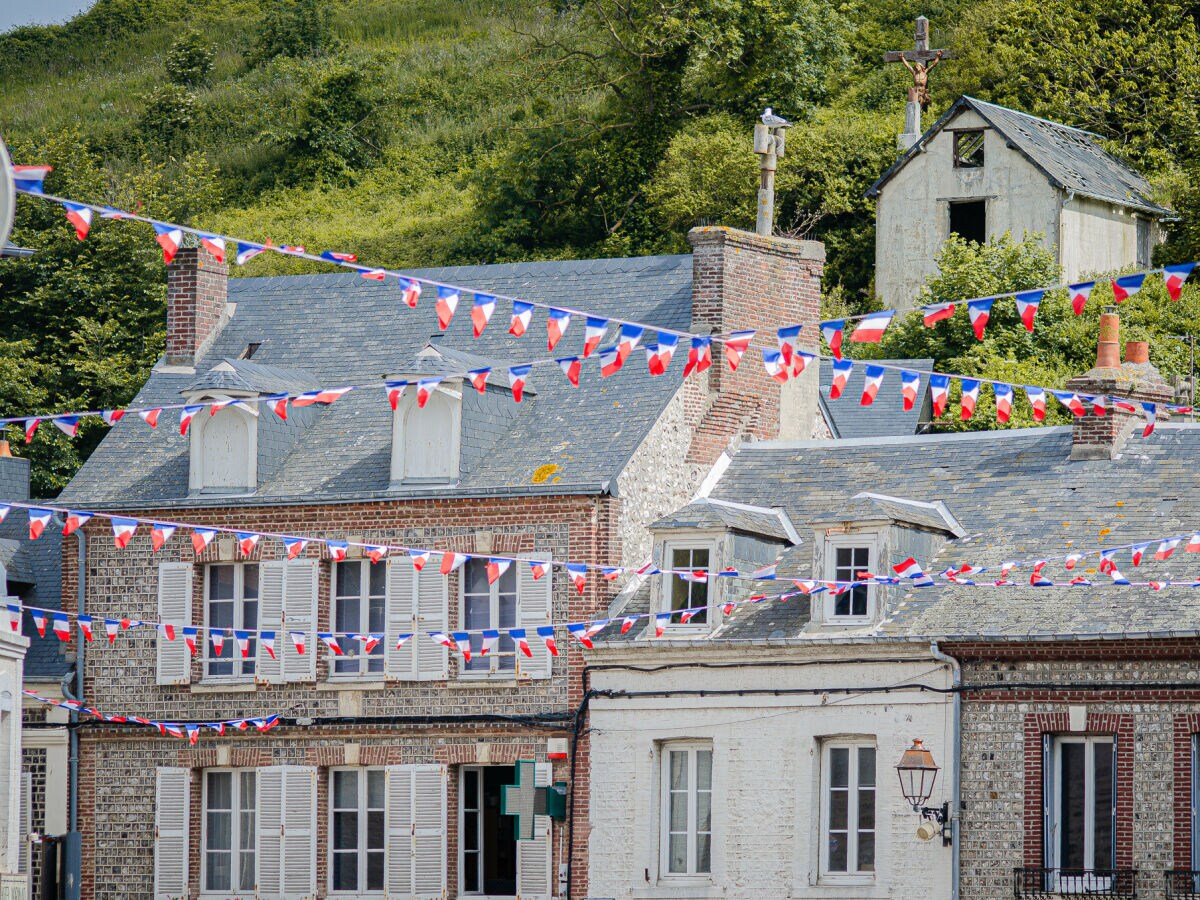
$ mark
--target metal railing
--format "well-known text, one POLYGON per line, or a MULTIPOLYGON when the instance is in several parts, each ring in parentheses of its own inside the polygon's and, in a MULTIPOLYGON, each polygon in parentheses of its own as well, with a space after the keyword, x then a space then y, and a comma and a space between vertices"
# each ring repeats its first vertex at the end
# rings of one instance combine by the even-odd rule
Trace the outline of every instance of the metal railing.
POLYGON ((1164 897, 1168 900, 1200 900, 1200 871, 1194 870, 1169 870, 1164 872, 1165 884, 1164 897))
POLYGON ((1133 900, 1137 897, 1136 882, 1136 870, 1096 870, 1040 868, 1014 868, 1014 897, 1019 898, 1055 898, 1072 895, 1113 897, 1133 900))

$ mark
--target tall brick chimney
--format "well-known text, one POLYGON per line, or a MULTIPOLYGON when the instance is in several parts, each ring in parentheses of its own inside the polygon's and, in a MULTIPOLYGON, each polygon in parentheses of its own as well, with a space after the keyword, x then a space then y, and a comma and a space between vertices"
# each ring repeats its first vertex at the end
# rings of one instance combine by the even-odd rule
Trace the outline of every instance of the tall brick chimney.
MULTIPOLYGON (((757 329, 756 343, 776 345, 776 329, 787 324, 814 323, 819 317, 820 289, 825 257, 823 243, 759 235, 724 227, 693 228, 687 236, 693 247, 693 332, 702 333, 757 329)), ((714 366, 709 370, 707 406, 693 435, 688 461, 709 465, 735 440, 746 436, 761 439, 810 439, 818 405, 818 366, 810 365, 804 374, 781 385, 766 374, 759 349, 749 349, 735 373, 724 362, 724 347, 713 345, 714 366)), ((804 327, 796 346, 809 352, 818 353, 818 329, 815 324, 804 327)))
MULTIPOLYGON (((1171 402, 1174 394, 1148 359, 1147 343, 1131 341, 1127 343, 1124 363, 1120 362, 1119 318, 1115 307, 1109 306, 1101 316, 1096 365, 1090 370, 1069 380, 1066 385, 1067 390, 1083 394, 1108 395, 1155 403, 1171 402)), ((1130 434, 1143 423, 1143 419, 1123 411, 1110 408, 1106 416, 1087 415, 1075 418, 1073 423, 1071 460, 1096 460, 1111 459, 1119 454, 1130 434)))
POLYGON ((219 332, 226 311, 228 272, 227 264, 219 262, 203 248, 180 248, 168 268, 166 361, 171 365, 192 366, 219 332))

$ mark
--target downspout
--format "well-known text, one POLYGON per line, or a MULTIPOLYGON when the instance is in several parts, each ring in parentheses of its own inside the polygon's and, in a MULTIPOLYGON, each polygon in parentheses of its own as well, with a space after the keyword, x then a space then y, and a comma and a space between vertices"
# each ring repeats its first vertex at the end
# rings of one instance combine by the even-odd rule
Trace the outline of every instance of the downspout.
POLYGON ((962 679, 961 666, 956 659, 940 651, 937 641, 932 641, 930 647, 930 652, 933 659, 946 663, 951 667, 953 694, 953 714, 951 766, 953 773, 953 786, 951 802, 952 873, 952 885, 951 900, 960 900, 960 859, 961 761, 961 691, 962 679))

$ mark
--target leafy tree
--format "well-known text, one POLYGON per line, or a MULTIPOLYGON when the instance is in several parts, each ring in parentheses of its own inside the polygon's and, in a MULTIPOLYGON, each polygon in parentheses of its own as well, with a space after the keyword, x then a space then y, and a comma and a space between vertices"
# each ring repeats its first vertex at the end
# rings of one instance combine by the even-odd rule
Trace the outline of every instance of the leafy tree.
POLYGON ((190 30, 178 38, 172 45, 166 57, 165 64, 169 80, 174 84, 186 87, 195 87, 206 83, 214 63, 214 51, 212 46, 204 41, 198 31, 190 30))
POLYGON ((190 143, 190 133, 196 118, 196 103, 194 95, 186 88, 174 83, 168 83, 161 86, 145 97, 145 105, 140 122, 141 131, 170 152, 185 151, 190 143))
POLYGON ((297 57, 320 56, 334 49, 332 25, 332 4, 327 0, 274 0, 268 5, 257 34, 251 61, 260 64, 278 57, 297 57))

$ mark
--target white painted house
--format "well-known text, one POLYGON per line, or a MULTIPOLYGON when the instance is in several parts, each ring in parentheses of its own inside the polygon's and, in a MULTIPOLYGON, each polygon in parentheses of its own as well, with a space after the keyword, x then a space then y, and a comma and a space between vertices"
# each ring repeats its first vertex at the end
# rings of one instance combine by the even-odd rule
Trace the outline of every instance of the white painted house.
MULTIPOLYGON (((28 814, 21 770, 21 707, 22 667, 29 640, 6 629, 0 633, 0 896, 7 900, 20 900, 26 896, 28 876, 24 873, 28 814)), ((4 566, 0 563, 0 585, 3 585, 4 566)))
POLYGON ((1055 250, 1064 278, 1074 282, 1095 273, 1150 265, 1152 248, 1163 239, 1161 221, 1172 213, 1154 201, 1147 179, 1105 151, 1098 135, 964 96, 959 98, 871 187, 866 196, 876 198, 876 293, 887 308, 911 306, 928 277, 937 271, 937 254, 952 232, 981 243, 1009 232, 1018 240, 1025 234, 1040 234, 1046 246, 1055 250))

